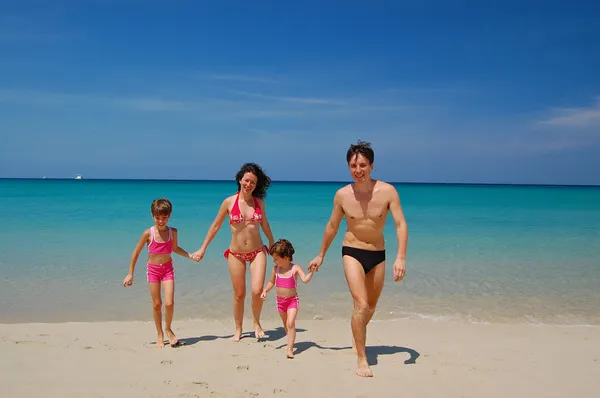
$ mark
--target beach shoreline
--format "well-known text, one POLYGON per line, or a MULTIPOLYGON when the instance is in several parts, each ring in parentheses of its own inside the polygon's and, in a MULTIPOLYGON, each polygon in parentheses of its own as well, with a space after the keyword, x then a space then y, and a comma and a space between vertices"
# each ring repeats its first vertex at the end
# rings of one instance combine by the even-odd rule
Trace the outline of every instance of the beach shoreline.
POLYGON ((229 319, 216 320, 175 320, 174 329, 183 345, 177 348, 156 348, 154 327, 151 321, 124 321, 0 324, 2 359, 0 363, 0 389, 9 397, 49 396, 66 397, 92 396, 103 397, 176 397, 351 396, 355 397, 372 396, 388 397, 405 396, 484 397, 529 396, 534 397, 595 396, 600 385, 600 334, 597 327, 467 323, 450 321, 412 320, 384 320, 371 322, 368 329, 367 352, 375 378, 366 380, 355 375, 355 357, 350 353, 350 321, 304 320, 297 323, 296 359, 285 359, 286 338, 279 322, 271 319, 262 322, 268 337, 258 343, 252 336, 250 319, 245 320, 244 338, 238 343, 230 342, 234 322, 229 319))

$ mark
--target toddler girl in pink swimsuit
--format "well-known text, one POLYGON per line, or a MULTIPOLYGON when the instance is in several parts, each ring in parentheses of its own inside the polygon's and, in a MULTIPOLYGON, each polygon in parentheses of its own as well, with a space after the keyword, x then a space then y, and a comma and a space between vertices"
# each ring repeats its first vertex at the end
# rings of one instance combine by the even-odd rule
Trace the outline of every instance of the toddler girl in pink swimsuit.
POLYGON ((283 323, 284 328, 288 337, 287 354, 287 358, 293 359, 294 355, 293 351, 296 333, 295 321, 299 307, 299 301, 296 288, 298 274, 304 283, 308 283, 312 279, 313 271, 305 274, 300 265, 292 263, 293 255, 295 251, 291 243, 285 239, 279 239, 269 250, 275 264, 269 282, 261 294, 261 298, 265 300, 268 292, 275 286, 276 288, 276 298, 277 308, 283 323))
POLYGON ((165 313, 165 329, 171 346, 178 346, 179 343, 171 328, 174 310, 174 275, 173 262, 171 256, 172 252, 191 259, 191 254, 178 246, 178 230, 167 225, 172 212, 172 203, 166 199, 155 199, 151 205, 151 211, 154 222, 154 226, 144 231, 132 255, 128 274, 123 281, 124 286, 132 286, 135 266, 144 245, 148 247, 147 277, 153 304, 153 315, 157 332, 156 346, 162 348, 164 344, 164 336, 162 326, 162 313, 161 284, 164 289, 165 313))

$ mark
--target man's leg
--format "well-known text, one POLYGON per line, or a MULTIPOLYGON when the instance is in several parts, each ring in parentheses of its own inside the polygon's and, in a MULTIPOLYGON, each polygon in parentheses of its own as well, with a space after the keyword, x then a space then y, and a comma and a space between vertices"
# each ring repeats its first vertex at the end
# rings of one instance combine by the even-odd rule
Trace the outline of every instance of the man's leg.
MULTIPOLYGON (((385 261, 376 266, 367 273, 365 277, 365 285, 367 292, 368 316, 367 314, 366 324, 368 324, 372 318, 382 291, 385 279, 385 261)), ((356 352, 356 344, 354 340, 352 349, 355 354, 356 352)))
POLYGON ((366 342, 366 328, 369 318, 369 308, 367 288, 365 282, 365 275, 361 264, 355 258, 348 256, 343 256, 344 271, 348 286, 354 302, 354 308, 351 321, 351 325, 353 336, 356 346, 358 367, 356 372, 359 376, 366 377, 372 377, 373 375, 368 365, 365 346, 366 342))

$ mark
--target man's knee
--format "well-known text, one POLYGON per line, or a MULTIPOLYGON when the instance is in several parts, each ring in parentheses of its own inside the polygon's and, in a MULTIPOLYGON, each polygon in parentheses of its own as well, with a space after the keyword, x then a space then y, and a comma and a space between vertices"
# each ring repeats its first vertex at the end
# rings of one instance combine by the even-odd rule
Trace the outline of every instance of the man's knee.
POLYGON ((371 302, 373 303, 368 303, 368 310, 371 314, 372 313, 375 311, 377 304, 377 302, 371 302))
POLYGON ((358 315, 367 314, 369 313, 370 309, 368 302, 365 300, 355 300, 354 305, 354 313, 358 315))

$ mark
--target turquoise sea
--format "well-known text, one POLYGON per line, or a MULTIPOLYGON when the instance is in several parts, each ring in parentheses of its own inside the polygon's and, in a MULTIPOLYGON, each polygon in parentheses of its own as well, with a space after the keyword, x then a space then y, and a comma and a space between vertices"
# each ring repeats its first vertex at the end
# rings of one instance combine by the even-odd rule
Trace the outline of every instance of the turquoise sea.
MULTIPOLYGON (((483 322, 600 325, 600 187, 397 184, 409 229, 409 242, 406 279, 400 283, 392 282, 391 261, 387 266, 386 284, 374 319, 413 318, 483 322)), ((235 181, 28 180, 0 179, 2 214, 0 269, 5 281, 0 292, 0 323, 129 320, 151 320, 150 298, 145 280, 145 255, 140 256, 132 289, 120 285, 127 272, 130 255, 143 230, 153 224, 148 207, 154 198, 166 196, 175 204, 170 224, 180 230, 180 245, 190 252, 198 249, 224 197, 236 191, 235 181)), ((346 183, 273 182, 267 196, 268 215, 275 237, 285 237, 295 244, 297 262, 304 266, 316 255, 336 190, 346 183)), ((175 255, 176 283, 176 318, 231 318, 231 285, 223 253, 231 236, 225 223, 200 264, 175 255)), ((298 286, 301 301, 300 320, 315 317, 349 319, 351 302, 341 267, 341 242, 345 224, 329 250, 323 267, 310 284, 298 286)), ((386 230, 388 260, 396 256, 397 243, 390 216, 386 230)), ((273 297, 264 306, 263 319, 278 319, 273 297)), ((246 315, 251 314, 247 297, 246 315)))

